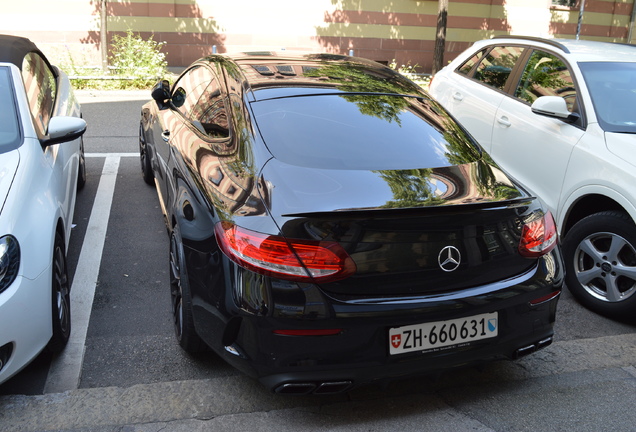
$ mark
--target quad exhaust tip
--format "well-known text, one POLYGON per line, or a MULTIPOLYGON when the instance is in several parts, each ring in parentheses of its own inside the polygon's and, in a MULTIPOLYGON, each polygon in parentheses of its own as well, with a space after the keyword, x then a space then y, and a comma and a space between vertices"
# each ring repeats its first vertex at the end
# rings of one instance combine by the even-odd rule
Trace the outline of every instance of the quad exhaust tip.
POLYGON ((318 395, 331 395, 344 392, 350 389, 353 385, 352 381, 344 380, 346 381, 320 382, 286 383, 279 386, 274 390, 277 394, 300 395, 307 395, 311 394, 318 395))
MULTIPOLYGON (((353 386, 353 382, 348 380, 341 381, 313 382, 295 382, 282 384, 274 389, 274 392, 278 394, 297 395, 331 395, 345 392, 353 386)), ((550 345, 553 341, 553 337, 551 336, 534 343, 517 349, 513 355, 513 359, 518 359, 550 345)))
POLYGON ((546 347, 553 342, 553 337, 551 336, 546 338, 527 346, 518 349, 514 352, 513 357, 515 360, 530 354, 538 350, 546 347))

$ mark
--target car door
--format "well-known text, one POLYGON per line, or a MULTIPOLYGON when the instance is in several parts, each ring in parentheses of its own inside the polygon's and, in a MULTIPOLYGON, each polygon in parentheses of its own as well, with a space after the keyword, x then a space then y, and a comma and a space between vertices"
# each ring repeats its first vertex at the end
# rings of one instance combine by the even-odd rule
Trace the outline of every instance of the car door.
MULTIPOLYGON (((40 137, 45 137, 48 133, 49 122, 54 115, 66 114, 62 112, 55 113, 55 109, 65 105, 67 101, 62 99, 64 95, 58 95, 59 87, 55 71, 45 59, 38 52, 30 52, 23 58, 22 71, 22 76, 35 129, 40 137)), ((60 204, 64 219, 66 232, 70 232, 72 218, 75 201, 76 181, 78 169, 78 160, 76 156, 79 149, 79 141, 75 142, 50 145, 43 148, 44 157, 49 165, 48 181, 43 187, 47 188, 60 204)))
POLYGON ((504 99, 506 89, 510 86, 509 79, 516 63, 524 54, 524 47, 518 46, 496 46, 489 50, 487 49, 478 52, 459 67, 452 73, 451 78, 435 84, 440 87, 435 91, 440 101, 460 122, 486 150, 490 151, 492 144, 492 132, 495 115, 500 103, 504 99))
MULTIPOLYGON (((179 230, 183 247, 191 297, 197 316, 208 315, 212 309, 209 305, 217 304, 224 294, 224 281, 220 280, 218 249, 214 234, 214 225, 220 218, 229 219, 231 213, 243 204, 253 189, 251 176, 244 170, 232 131, 227 90, 222 73, 215 62, 210 62, 210 68, 203 66, 195 70, 189 79, 204 84, 193 86, 181 81, 174 88, 178 98, 172 101, 179 105, 179 97, 185 97, 185 103, 179 107, 183 126, 170 140, 172 154, 169 164, 172 180, 172 187, 169 199, 166 204, 179 230)), ((213 312, 208 320, 197 320, 197 326, 217 321, 218 317, 213 312)))
POLYGON ((198 100, 213 79, 212 72, 203 66, 198 65, 185 72, 174 85, 172 90, 169 109, 158 109, 151 123, 153 144, 155 149, 155 168, 159 178, 159 188, 162 205, 166 207, 174 195, 175 186, 170 167, 172 151, 178 151, 187 145, 189 135, 194 134, 186 125, 189 121, 192 111, 196 109, 198 100))
POLYGON ((557 207, 569 159, 574 147, 584 134, 585 117, 578 103, 578 89, 571 70, 563 59, 553 53, 535 49, 529 56, 517 85, 511 92, 511 96, 502 100, 496 113, 492 137, 491 155, 495 161, 546 203, 554 213, 557 207), (531 103, 541 96, 559 96, 564 98, 570 111, 580 114, 579 120, 571 124, 559 119, 539 115, 531 112, 531 103))

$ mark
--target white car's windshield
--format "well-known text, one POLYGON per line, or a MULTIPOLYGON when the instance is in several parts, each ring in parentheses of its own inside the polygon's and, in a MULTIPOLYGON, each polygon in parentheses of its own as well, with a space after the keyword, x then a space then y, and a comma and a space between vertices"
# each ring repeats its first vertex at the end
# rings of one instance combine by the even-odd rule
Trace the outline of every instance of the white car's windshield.
POLYGON ((609 132, 636 133, 636 63, 618 62, 583 62, 579 65, 589 89, 599 123, 604 130, 609 132))
POLYGON ((19 147, 20 139, 19 125, 15 108, 15 100, 12 89, 9 69, 6 67, 0 67, 0 154, 19 147))

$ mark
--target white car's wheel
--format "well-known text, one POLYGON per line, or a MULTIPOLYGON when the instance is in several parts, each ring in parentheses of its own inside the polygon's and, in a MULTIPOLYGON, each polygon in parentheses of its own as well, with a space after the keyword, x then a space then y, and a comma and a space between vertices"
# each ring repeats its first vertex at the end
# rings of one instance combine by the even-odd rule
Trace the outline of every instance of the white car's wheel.
POLYGON ((47 346, 47 351, 55 353, 62 351, 69 339, 71 330, 71 317, 70 286, 68 277, 64 244, 61 234, 56 233, 53 252, 52 269, 52 327, 53 335, 47 346))
POLYGON ((567 234, 563 244, 566 266, 566 284, 574 296, 586 307, 608 317, 622 319, 636 315, 636 227, 631 219, 624 213, 607 211, 591 215, 576 223, 567 234))
POLYGON ((87 179, 86 174, 86 165, 84 147, 83 138, 82 136, 80 143, 80 154, 78 171, 77 186, 78 191, 84 188, 87 179))

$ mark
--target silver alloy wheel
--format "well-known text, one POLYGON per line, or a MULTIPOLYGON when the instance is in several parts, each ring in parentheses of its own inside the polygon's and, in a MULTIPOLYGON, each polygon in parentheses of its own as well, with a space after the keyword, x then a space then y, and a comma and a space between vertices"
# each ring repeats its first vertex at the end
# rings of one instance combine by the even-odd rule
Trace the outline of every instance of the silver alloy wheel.
POLYGON ((51 310, 52 314, 51 318, 52 334, 51 338, 45 349, 48 353, 57 353, 61 352, 69 340, 71 329, 71 315, 70 286, 67 269, 64 242, 60 233, 56 233, 52 256, 51 305, 51 310))
POLYGON ((614 233, 606 232, 599 232, 588 236, 579 243, 574 254, 574 269, 578 280, 582 287, 594 298, 607 302, 621 302, 636 294, 636 249, 626 239, 614 233))
POLYGON ((66 265, 63 248, 57 244, 53 253, 55 254, 53 264, 54 268, 53 272, 54 278, 54 296, 56 304, 57 317, 62 334, 67 337, 70 333, 70 300, 69 283, 66 270, 66 265))

